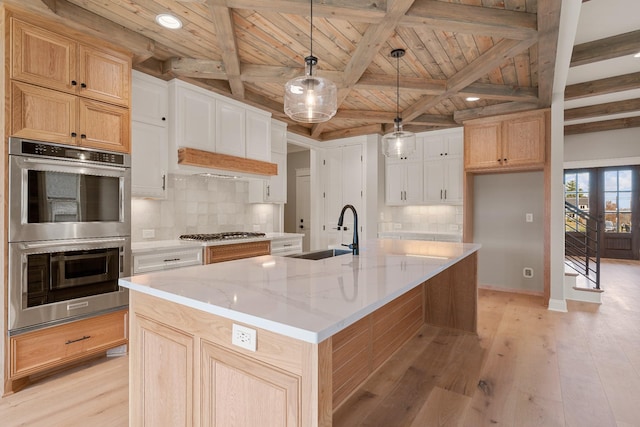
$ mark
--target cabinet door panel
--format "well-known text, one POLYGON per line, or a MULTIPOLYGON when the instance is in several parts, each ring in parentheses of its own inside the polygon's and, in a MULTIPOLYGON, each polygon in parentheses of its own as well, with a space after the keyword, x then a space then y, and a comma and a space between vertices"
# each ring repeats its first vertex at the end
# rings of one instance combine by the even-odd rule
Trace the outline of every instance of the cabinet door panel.
POLYGON ((444 184, 445 178, 446 168, 444 160, 434 160, 432 161, 425 162, 424 173, 424 178, 425 184, 424 189, 425 199, 425 203, 434 204, 442 203, 444 200, 444 194, 445 188, 444 184))
POLYGON ((132 196, 153 197, 163 198, 165 194, 165 182, 168 164, 167 160, 168 146, 167 131, 166 127, 156 126, 146 123, 132 121, 132 128, 131 137, 132 141, 131 170, 132 182, 131 184, 132 196))
POLYGON ((464 174, 463 169, 463 162, 461 158, 450 158, 445 160, 445 183, 444 187, 446 191, 444 195, 444 201, 448 203, 463 203, 463 178, 464 174))
POLYGON ((294 427, 300 425, 300 416, 298 408, 299 386, 298 378, 269 366, 230 351, 207 341, 202 342, 202 425, 213 427, 231 426, 294 427))
POLYGON ((467 126, 464 132, 465 147, 464 160, 466 169, 477 169, 497 167, 501 166, 501 146, 502 142, 501 123, 490 123, 492 124, 467 126))
POLYGON ((410 162, 406 164, 405 204, 421 204, 423 201, 424 180, 423 173, 424 166, 422 162, 410 162))
POLYGON ((71 135, 77 128, 77 96, 17 82, 12 82, 11 89, 11 135, 45 141, 64 144, 75 144, 78 139, 71 135))
POLYGON ((128 109, 94 101, 87 100, 81 98, 79 102, 79 128, 81 136, 80 145, 101 149, 125 152, 130 152, 130 114, 128 109))
POLYGON ((133 355, 138 355, 132 360, 131 369, 137 374, 132 376, 131 392, 136 396, 144 396, 144 398, 134 399, 130 414, 130 426, 193 426, 193 378, 194 338, 190 335, 138 315, 133 325, 131 341, 133 355))
POLYGON ((133 121, 142 122, 158 126, 167 127, 168 103, 168 87, 166 82, 141 73, 134 70, 132 84, 132 106, 131 108, 133 121))
POLYGON ((385 200, 387 205, 398 205, 403 204, 404 196, 404 185, 406 174, 405 165, 401 163, 386 163, 386 183, 385 200))
POLYGON ((129 107, 130 101, 130 72, 131 66, 129 58, 118 56, 112 52, 82 45, 79 46, 79 78, 80 82, 79 89, 79 95, 101 101, 126 107, 129 107))
POLYGON ((215 152, 240 157, 245 157, 245 109, 238 106, 234 105, 218 100, 216 103, 216 129, 215 152))
POLYGON ((72 81, 77 80, 76 72, 77 66, 77 43, 71 39, 21 21, 15 18, 11 18, 11 78, 70 93, 76 93, 76 86, 72 86, 72 81))
POLYGON ((503 127, 505 146, 503 150, 503 157, 506 159, 505 166, 513 166, 539 164, 544 164, 544 144, 541 142, 545 139, 544 115, 540 114, 538 115, 505 121, 503 127))
POLYGON ((267 183, 266 196, 265 201, 271 202, 286 203, 287 199, 286 183, 287 179, 287 158, 286 154, 278 153, 272 153, 272 161, 278 165, 278 173, 276 176, 272 176, 267 183))
POLYGON ((175 134, 171 138, 175 140, 178 147, 188 147, 208 151, 215 151, 215 99, 213 96, 201 93, 181 85, 175 88, 174 104, 172 108, 175 113, 173 116, 174 123, 170 124, 175 127, 175 134))
POLYGON ((257 160, 267 161, 271 161, 271 118, 265 114, 261 114, 251 111, 246 111, 246 157, 257 160))

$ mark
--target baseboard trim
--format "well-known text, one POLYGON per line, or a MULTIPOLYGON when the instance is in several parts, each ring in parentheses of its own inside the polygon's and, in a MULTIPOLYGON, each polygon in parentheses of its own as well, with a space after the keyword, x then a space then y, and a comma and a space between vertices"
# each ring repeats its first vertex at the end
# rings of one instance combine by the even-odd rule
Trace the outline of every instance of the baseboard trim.
POLYGON ((535 291, 520 289, 506 288, 483 284, 479 284, 477 289, 482 289, 484 290, 504 292, 534 296, 544 296, 544 293, 541 291, 535 291))
POLYGON ((566 300, 562 299, 563 300, 557 299, 549 299, 548 310, 552 311, 563 312, 568 312, 567 307, 566 300))

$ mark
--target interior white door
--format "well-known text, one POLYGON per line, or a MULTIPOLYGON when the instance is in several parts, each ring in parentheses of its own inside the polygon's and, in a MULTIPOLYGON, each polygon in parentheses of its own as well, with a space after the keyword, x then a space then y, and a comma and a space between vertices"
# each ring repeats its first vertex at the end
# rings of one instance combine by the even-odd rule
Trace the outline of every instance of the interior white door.
POLYGON ((307 252, 310 251, 310 235, 311 231, 310 216, 310 173, 308 168, 303 170, 297 170, 296 179, 296 231, 303 234, 302 247, 303 252, 307 252))

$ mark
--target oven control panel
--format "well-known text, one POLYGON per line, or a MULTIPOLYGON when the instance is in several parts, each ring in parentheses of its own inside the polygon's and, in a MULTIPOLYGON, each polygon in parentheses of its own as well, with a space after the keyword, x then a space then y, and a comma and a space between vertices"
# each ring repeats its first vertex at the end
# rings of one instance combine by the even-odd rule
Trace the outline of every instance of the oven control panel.
POLYGON ((124 155, 116 153, 82 149, 57 145, 28 141, 22 141, 22 153, 32 155, 52 157, 75 160, 93 162, 113 164, 120 165, 124 165, 124 155))

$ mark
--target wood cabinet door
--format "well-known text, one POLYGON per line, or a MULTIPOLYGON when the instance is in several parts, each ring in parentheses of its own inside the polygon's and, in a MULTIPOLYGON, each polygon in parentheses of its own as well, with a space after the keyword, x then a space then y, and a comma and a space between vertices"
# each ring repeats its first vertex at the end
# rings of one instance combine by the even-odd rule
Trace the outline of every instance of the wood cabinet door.
POLYGON ((78 79, 79 95, 85 97, 125 107, 130 107, 131 60, 126 56, 117 54, 111 51, 88 46, 80 45, 79 50, 79 66, 78 79))
POLYGON ((79 101, 79 121, 80 145, 100 149, 130 153, 130 113, 128 109, 112 105, 80 98, 79 101))
POLYGON ((464 159, 465 169, 469 170, 478 169, 486 169, 497 168, 501 166, 502 154, 502 141, 501 122, 472 125, 465 126, 464 133, 464 159))
POLYGON ((201 350, 201 394, 202 398, 201 425, 209 427, 242 426, 283 427, 294 427, 302 425, 299 409, 301 400, 299 378, 278 369, 206 341, 202 341, 201 350))
POLYGON ((205 264, 208 264, 246 258, 265 255, 269 255, 271 251, 270 246, 270 241, 257 241, 244 243, 216 245, 207 247, 205 253, 205 264))
POLYGON ((74 95, 14 81, 11 84, 11 135, 25 138, 64 144, 73 145, 80 139, 76 137, 77 127, 77 106, 78 98, 74 95))
POLYGON ((187 333, 136 314, 132 322, 130 368, 134 374, 130 376, 130 426, 179 427, 193 427, 193 415, 195 403, 193 398, 194 378, 194 337, 187 333))
POLYGON ((72 83, 78 83, 76 74, 77 66, 77 44, 74 40, 24 22, 13 17, 10 19, 11 25, 11 55, 10 78, 69 93, 75 93, 77 86, 72 83))
POLYGON ((545 159, 545 122, 543 113, 539 113, 532 115, 528 115, 520 118, 508 120, 503 123, 503 166, 514 167, 527 166, 543 166, 545 159))

